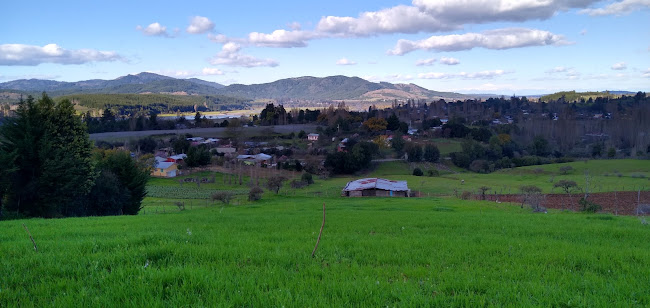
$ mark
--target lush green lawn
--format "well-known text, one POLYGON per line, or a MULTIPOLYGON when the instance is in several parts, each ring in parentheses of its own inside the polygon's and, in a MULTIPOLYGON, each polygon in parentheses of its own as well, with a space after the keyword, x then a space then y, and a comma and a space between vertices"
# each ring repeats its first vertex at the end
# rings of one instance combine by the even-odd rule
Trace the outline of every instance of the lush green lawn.
POLYGON ((411 199, 351 199, 335 197, 266 196, 260 202, 240 206, 214 207, 128 217, 79 218, 49 220, 37 219, 0 222, 0 306, 113 306, 117 303, 127 306, 391 306, 450 306, 650 306, 648 284, 650 255, 649 226, 641 224, 637 218, 553 212, 538 214, 503 204, 472 202, 435 198, 411 199), (310 257, 322 220, 322 201, 327 203, 327 221, 315 259, 310 257), (22 223, 29 227, 40 250, 35 252, 22 223))
MULTIPOLYGON (((536 166, 502 171, 487 175, 467 173, 450 174, 439 177, 413 177, 406 163, 390 162, 378 167, 373 174, 320 180, 305 189, 283 189, 279 196, 266 192, 262 200, 254 203, 246 201, 247 185, 224 185, 222 175, 216 174, 215 183, 197 185, 193 183, 179 184, 178 179, 155 179, 150 182, 150 197, 145 198, 143 215, 134 216, 0 221, 0 307, 21 306, 172 306, 484 306, 649 306, 650 248, 650 226, 633 217, 551 211, 547 214, 533 214, 527 209, 491 202, 462 201, 452 197, 408 198, 343 198, 337 196, 347 181, 362 177, 377 176, 408 181, 411 189, 437 194, 453 194, 453 189, 475 189, 482 185, 517 187, 524 184, 537 185, 548 191, 553 186, 548 178, 584 180, 584 170, 589 169, 595 182, 647 187, 650 162, 633 160, 579 162, 570 164, 575 170, 568 175, 558 175, 559 165, 536 166), (229 207, 206 200, 205 196, 216 190, 231 190, 239 194, 229 207), (315 259, 310 257, 321 223, 323 201, 327 206, 327 222, 315 259), (38 246, 36 253, 22 223, 28 227, 38 246), (185 202, 185 210, 180 212, 175 202, 185 202)), ((197 175, 209 179, 214 173, 206 172, 197 175)))

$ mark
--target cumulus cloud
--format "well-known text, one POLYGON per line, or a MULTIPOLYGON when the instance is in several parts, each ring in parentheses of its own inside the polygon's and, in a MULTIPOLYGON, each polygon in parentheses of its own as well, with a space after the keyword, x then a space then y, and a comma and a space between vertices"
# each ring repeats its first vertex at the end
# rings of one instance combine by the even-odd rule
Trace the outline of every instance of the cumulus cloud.
POLYGON ((469 73, 465 72, 455 73, 448 73, 436 72, 422 73, 418 74, 418 78, 423 79, 492 79, 512 72, 501 70, 485 70, 487 71, 473 72, 469 73))
POLYGON ((627 66, 625 62, 620 62, 613 64, 611 67, 612 70, 623 70, 627 69, 627 66))
POLYGON ((520 1, 504 0, 413 0, 413 5, 422 11, 443 21, 459 24, 476 24, 493 22, 508 21, 520 22, 530 20, 540 20, 547 19, 553 16, 558 12, 564 11, 575 8, 585 8, 592 4, 601 0, 524 0, 520 1))
POLYGON ((616 15, 622 15, 630 13, 634 11, 650 8, 650 0, 625 0, 617 2, 608 5, 602 8, 588 9, 584 9, 579 12, 593 16, 616 15))
POLYGON ((0 65, 11 66, 34 66, 43 63, 72 64, 82 64, 92 62, 108 62, 120 60, 124 62, 124 58, 115 52, 111 51, 101 51, 90 49, 67 50, 55 44, 48 44, 43 47, 39 46, 19 44, 2 44, 0 47, 0 65))
POLYGON ((171 36, 167 31, 167 27, 160 24, 160 23, 156 22, 151 24, 146 27, 143 27, 139 25, 136 28, 136 30, 141 31, 144 35, 151 36, 156 36, 171 37, 171 36))
POLYGON ((269 47, 281 47, 285 48, 290 47, 303 47, 307 46, 306 41, 318 36, 315 33, 307 31, 293 30, 294 31, 280 30, 276 30, 269 34, 253 32, 248 35, 248 42, 256 46, 269 47))
POLYGON ((460 63, 460 62, 458 59, 450 57, 443 57, 440 59, 440 63, 442 64, 449 65, 456 65, 460 63))
POLYGON ((337 66, 338 65, 356 65, 357 63, 346 58, 342 58, 336 61, 337 66))
POLYGON ((186 29, 187 32, 193 34, 200 34, 208 32, 213 30, 215 26, 215 24, 206 17, 199 16, 195 16, 190 19, 190 24, 186 29))
MULTIPOLYGON (((399 5, 375 11, 361 12, 357 17, 345 16, 325 16, 320 19, 313 30, 303 30, 300 24, 295 22, 287 25, 289 30, 276 30, 270 33, 251 32, 246 39, 235 40, 241 44, 252 44, 256 46, 286 48, 307 46, 309 40, 324 38, 336 38, 365 37, 386 34, 405 33, 409 34, 425 32, 430 33, 454 30, 458 30, 469 24, 481 24, 495 22, 521 22, 531 20, 541 20, 549 18, 559 12, 574 9, 586 9, 592 4, 602 0, 523 0, 519 1, 509 0, 413 0, 411 5, 399 5)), ((623 0, 627 1, 650 1, 650 0, 623 0)))
POLYGON ((468 50, 479 47, 498 50, 534 46, 557 45, 564 45, 569 43, 565 41, 563 36, 554 34, 550 32, 536 29, 516 28, 507 28, 503 29, 491 30, 480 33, 472 33, 437 36, 432 36, 423 40, 415 41, 400 39, 393 49, 388 51, 388 54, 395 55, 403 55, 418 49, 444 51, 453 51, 468 50))
POLYGON ((436 61, 436 59, 434 58, 431 58, 427 59, 420 59, 416 61, 416 66, 433 66, 436 61))
POLYGON ((241 53, 241 45, 233 42, 230 42, 223 45, 222 51, 217 54, 214 58, 210 60, 210 63, 214 65, 224 65, 244 67, 258 67, 265 66, 274 67, 278 65, 277 61, 272 59, 262 59, 256 58, 252 56, 241 53))
POLYGON ((399 5, 394 7, 374 12, 363 12, 357 18, 351 17, 327 16, 321 18, 316 27, 317 32, 327 33, 333 36, 342 37, 351 37, 368 36, 380 34, 399 33, 417 33, 422 31, 433 32, 451 30, 460 28, 457 24, 446 23, 414 6, 399 5))

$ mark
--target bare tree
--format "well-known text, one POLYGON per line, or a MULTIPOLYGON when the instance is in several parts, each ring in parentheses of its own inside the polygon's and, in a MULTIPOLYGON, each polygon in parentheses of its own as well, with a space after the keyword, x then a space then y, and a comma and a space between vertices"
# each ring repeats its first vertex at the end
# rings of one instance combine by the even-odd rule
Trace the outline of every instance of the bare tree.
MULTIPOLYGON (((558 187, 562 189, 565 193, 569 195, 569 200, 571 200, 571 191, 577 188, 577 184, 575 181, 567 180, 561 180, 554 184, 554 187, 558 187)), ((565 208, 565 204, 563 204, 563 209, 565 208)))

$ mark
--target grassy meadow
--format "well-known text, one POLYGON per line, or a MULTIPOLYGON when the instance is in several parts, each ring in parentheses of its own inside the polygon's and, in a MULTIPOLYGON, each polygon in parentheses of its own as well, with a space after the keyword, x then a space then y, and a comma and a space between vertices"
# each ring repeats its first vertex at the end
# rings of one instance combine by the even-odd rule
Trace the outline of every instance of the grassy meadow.
MULTIPOLYGON (((368 175, 407 180, 413 190, 420 185, 433 196, 422 198, 343 198, 338 196, 341 188, 350 178, 317 179, 315 184, 303 189, 283 189, 278 196, 266 191, 261 201, 249 202, 245 200, 246 189, 238 185, 224 185, 220 173, 212 184, 179 183, 177 179, 154 179, 150 183, 152 195, 145 199, 145 211, 136 216, 9 220, 0 223, 0 307, 81 306, 266 306, 305 307, 360 306, 492 306, 639 307, 650 306, 649 225, 637 217, 577 213, 551 210, 548 214, 534 214, 529 210, 503 203, 460 200, 452 196, 437 197, 432 195, 454 189, 462 176, 465 180, 464 188, 487 183, 496 186, 535 182, 545 189, 551 189, 544 183, 561 165, 550 165, 514 169, 487 175, 451 173, 438 177, 412 177, 407 164, 391 162, 381 165, 368 175), (238 199, 226 206, 204 200, 204 194, 221 189, 237 191, 238 199), (328 210, 322 238, 314 259, 311 255, 321 225, 323 202, 328 210), (22 224, 28 227, 38 247, 36 252, 22 224), (186 210, 181 211, 172 204, 177 201, 186 201, 186 210)), ((648 161, 590 161, 573 163, 574 173, 556 178, 584 177, 583 170, 588 168, 596 180, 616 180, 632 186, 650 182, 637 174, 650 172, 648 161), (603 175, 615 171, 622 176, 603 175)))

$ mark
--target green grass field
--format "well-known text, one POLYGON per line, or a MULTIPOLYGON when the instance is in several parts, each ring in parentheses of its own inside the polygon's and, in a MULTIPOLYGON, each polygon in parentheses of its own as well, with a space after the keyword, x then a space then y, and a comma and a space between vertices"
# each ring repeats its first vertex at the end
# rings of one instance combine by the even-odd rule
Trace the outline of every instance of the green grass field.
MULTIPOLYGON (((252 203, 239 196, 238 205, 223 206, 192 195, 218 189, 242 189, 239 185, 223 186, 219 176, 214 184, 178 184, 178 179, 154 179, 150 187, 185 190, 172 196, 146 197, 144 214, 136 216, 12 220, 0 222, 0 307, 83 306, 254 306, 258 307, 407 306, 487 306, 640 307, 649 306, 650 225, 635 217, 553 211, 546 214, 534 214, 528 209, 493 202, 463 201, 453 197, 401 198, 338 198, 341 188, 351 177, 318 180, 308 188, 282 191, 280 195, 265 192, 262 200, 252 203), (316 257, 310 257, 321 225, 323 201, 327 207, 327 219, 316 257), (38 247, 36 252, 22 224, 28 227, 38 247), (172 204, 177 201, 193 204, 182 211, 172 204)), ((591 161, 574 163, 574 177, 582 176, 583 168, 592 170, 596 179, 616 179, 633 185, 649 179, 637 176, 649 170, 647 161, 591 161), (603 175, 614 172, 613 167, 622 177, 603 175)), ((531 181, 546 181, 559 165, 515 169, 488 175, 452 174, 465 177, 467 187, 485 182, 511 185, 531 181)), ((370 176, 382 174, 389 178, 406 179, 413 190, 420 184, 432 193, 450 188, 459 181, 451 175, 435 178, 409 176, 407 164, 392 163, 376 168, 370 176)))

